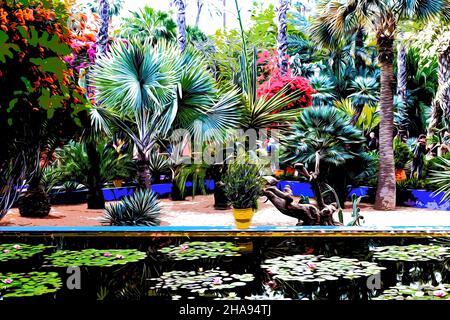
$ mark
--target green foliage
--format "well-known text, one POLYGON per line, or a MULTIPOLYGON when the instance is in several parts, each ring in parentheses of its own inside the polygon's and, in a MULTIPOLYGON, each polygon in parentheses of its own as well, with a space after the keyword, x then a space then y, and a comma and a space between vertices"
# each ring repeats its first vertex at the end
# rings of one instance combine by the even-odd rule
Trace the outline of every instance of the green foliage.
POLYGON ((365 196, 359 196, 359 197, 354 194, 351 196, 352 204, 352 216, 351 214, 352 219, 351 222, 348 223, 347 226, 360 226, 360 220, 364 219, 364 217, 360 214, 361 212, 361 210, 358 206, 360 202, 364 197, 365 196))
POLYGON ((172 41, 176 41, 176 24, 168 13, 156 10, 148 6, 146 6, 136 11, 131 12, 131 17, 123 18, 121 26, 118 30, 118 36, 130 39, 137 39, 143 42, 147 41, 152 44, 155 44, 162 39, 172 41))
MULTIPOLYGON (((367 105, 365 105, 362 110, 360 115, 355 125, 356 127, 361 129, 364 133, 364 135, 368 135, 372 131, 379 125, 380 119, 378 110, 378 106, 374 107, 370 107, 367 105)), ((352 117, 355 115, 356 111, 355 107, 350 98, 347 99, 335 101, 334 106, 338 109, 344 112, 348 117, 352 117)))
POLYGON ((183 198, 185 194, 186 184, 188 180, 192 181, 192 194, 193 200, 199 188, 202 194, 206 194, 205 182, 209 172, 208 172, 211 166, 206 164, 191 164, 187 165, 183 165, 177 168, 177 172, 175 178, 177 184, 183 198))
POLYGON ((45 258, 45 263, 50 266, 64 268, 72 266, 99 267, 110 267, 118 265, 125 265, 129 263, 137 262, 146 258, 146 253, 133 249, 83 249, 85 250, 77 251, 59 250, 45 258))
POLYGON ((443 200, 450 199, 450 160, 441 157, 440 161, 433 164, 440 170, 431 170, 429 178, 429 182, 434 188, 436 193, 443 192, 444 194, 443 200))
POLYGON ((405 168, 408 161, 412 158, 412 154, 407 145, 399 140, 400 139, 394 139, 394 154, 395 168, 398 169, 403 169, 405 168))
POLYGON ((149 168, 153 176, 158 174, 170 172, 170 162, 167 156, 156 152, 152 152, 150 155, 149 160, 149 168))
POLYGON ((425 190, 429 189, 429 185, 430 185, 429 181, 422 179, 413 178, 403 181, 398 181, 397 184, 397 189, 400 190, 412 190, 410 189, 417 190, 425 190))
POLYGON ((57 272, 30 272, 28 273, 12 273, 0 274, 0 297, 5 299, 12 298, 31 297, 44 295, 58 291, 62 286, 62 282, 57 272))
POLYGON ((313 94, 313 106, 317 107, 326 106, 332 106, 333 102, 336 98, 335 93, 335 84, 332 78, 326 75, 319 75, 317 76, 313 76, 309 78, 309 82, 312 88, 317 92, 313 94))
MULTIPOLYGON (((78 183, 90 188, 96 186, 90 186, 89 172, 91 164, 88 155, 85 143, 71 142, 62 148, 57 150, 57 154, 59 165, 54 169, 59 176, 57 179, 61 182, 65 182, 69 181, 78 183)), ((105 143, 100 143, 97 147, 97 152, 100 157, 100 165, 99 170, 100 184, 110 182, 115 179, 126 179, 131 176, 135 169, 134 163, 128 154, 118 155, 114 149, 107 147, 105 143)))
POLYGON ((0 244, 0 262, 15 260, 29 259, 35 255, 41 253, 49 247, 45 246, 41 244, 37 245, 21 244, 22 243, 9 244, 0 244))
POLYGON ((119 203, 109 205, 105 210, 105 214, 103 222, 115 226, 159 226, 160 222, 159 215, 160 217, 160 211, 159 202, 157 196, 153 191, 147 189, 135 191, 132 195, 124 197, 119 203))
POLYGON ((236 158, 233 162, 229 164, 226 172, 223 178, 223 182, 225 183, 225 193, 233 207, 237 209, 257 208, 257 200, 261 194, 264 183, 261 173, 263 169, 262 165, 252 162, 247 158, 242 155, 236 158))
POLYGON ((347 161, 355 158, 362 152, 362 148, 365 142, 362 132, 350 125, 349 120, 346 115, 335 108, 329 107, 323 107, 321 108, 310 108, 303 111, 297 121, 293 125, 291 134, 287 137, 283 144, 285 152, 285 159, 290 163, 302 162, 314 167, 316 160, 316 152, 320 157, 320 162, 324 164, 336 167, 344 165, 347 161))

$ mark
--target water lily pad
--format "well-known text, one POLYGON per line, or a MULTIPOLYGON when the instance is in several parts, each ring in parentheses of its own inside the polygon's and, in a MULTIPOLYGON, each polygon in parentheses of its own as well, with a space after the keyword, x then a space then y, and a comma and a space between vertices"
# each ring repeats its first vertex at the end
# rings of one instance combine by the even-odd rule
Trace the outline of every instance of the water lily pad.
POLYGON ((52 248, 41 244, 37 245, 32 245, 26 244, 16 243, 14 244, 0 244, 0 262, 15 260, 27 259, 37 254, 42 252, 48 248, 52 248))
POLYGON ((204 270, 195 272, 179 271, 171 271, 163 273, 159 278, 148 279, 151 281, 157 281, 159 284, 154 286, 158 289, 158 285, 164 289, 169 281, 171 287, 177 290, 183 289, 188 290, 194 293, 203 293, 207 291, 218 291, 226 289, 231 289, 242 286, 246 286, 249 282, 254 280, 254 276, 250 274, 234 274, 229 276, 228 272, 217 270, 209 270, 203 271, 204 270))
POLYGON ((374 255, 374 259, 382 261, 408 261, 413 262, 436 261, 441 261, 445 258, 450 256, 450 247, 447 247, 435 245, 429 245, 415 244, 417 245, 401 246, 387 246, 377 247, 373 249, 374 255))
POLYGON ((45 257, 45 263, 52 266, 61 267, 76 266, 99 267, 110 267, 116 265, 124 265, 133 262, 140 261, 146 257, 146 253, 133 249, 115 249, 107 250, 85 249, 80 251, 70 251, 62 250, 45 257))
POLYGON ((196 241, 192 242, 186 242, 180 245, 175 246, 173 245, 159 249, 158 251, 162 253, 167 255, 174 260, 180 261, 182 260, 186 260, 190 261, 200 259, 212 259, 223 256, 227 257, 231 257, 240 256, 240 247, 236 246, 230 242, 219 241, 215 242, 205 242, 196 241))
POLYGON ((341 279, 351 279, 351 280, 376 274, 385 269, 372 262, 362 261, 355 259, 344 258, 335 256, 328 258, 323 256, 303 255, 296 255, 292 256, 284 256, 266 260, 261 266, 272 274, 274 279, 278 279, 286 281, 313 282, 333 281, 341 279))
POLYGON ((405 286, 399 285, 390 288, 386 290, 379 296, 373 299, 376 300, 449 300, 450 296, 450 286, 447 284, 442 284, 438 286, 427 285, 421 286, 405 286))
POLYGON ((56 272, 30 272, 28 273, 12 273, 0 274, 0 297, 7 299, 8 298, 14 298, 38 296, 55 292, 61 288, 62 284, 61 280, 56 272))

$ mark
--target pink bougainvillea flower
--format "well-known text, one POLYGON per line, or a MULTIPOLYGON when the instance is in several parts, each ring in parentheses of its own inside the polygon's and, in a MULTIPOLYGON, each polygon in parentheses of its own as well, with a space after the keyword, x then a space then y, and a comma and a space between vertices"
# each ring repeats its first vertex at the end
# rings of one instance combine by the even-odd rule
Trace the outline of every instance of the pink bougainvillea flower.
POLYGON ((308 262, 307 265, 310 269, 316 269, 317 268, 316 264, 312 263, 313 262, 308 262))
POLYGON ((4 279, 3 282, 5 284, 11 284, 12 283, 12 279, 8 278, 6 279, 4 279))
POLYGON ((13 248, 17 250, 20 250, 21 248, 21 246, 19 245, 14 245, 13 248))
POLYGON ((110 257, 113 255, 109 252, 105 252, 104 254, 103 252, 103 256, 106 257, 110 257))

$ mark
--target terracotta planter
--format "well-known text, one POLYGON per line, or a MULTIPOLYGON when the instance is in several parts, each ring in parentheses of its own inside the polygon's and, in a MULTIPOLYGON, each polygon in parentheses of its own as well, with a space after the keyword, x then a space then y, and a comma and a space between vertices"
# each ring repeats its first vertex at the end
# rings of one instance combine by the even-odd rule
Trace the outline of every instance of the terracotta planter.
POLYGON ((113 179, 113 183, 114 187, 119 188, 123 186, 123 181, 118 179, 114 180, 113 179))
POLYGON ((407 180, 406 172, 405 169, 399 168, 401 169, 395 169, 395 173, 396 181, 399 182, 407 180))
POLYGON ((232 210, 235 220, 236 227, 239 229, 246 229, 250 227, 252 218, 255 211, 251 208, 243 209, 239 209, 233 208, 232 210))

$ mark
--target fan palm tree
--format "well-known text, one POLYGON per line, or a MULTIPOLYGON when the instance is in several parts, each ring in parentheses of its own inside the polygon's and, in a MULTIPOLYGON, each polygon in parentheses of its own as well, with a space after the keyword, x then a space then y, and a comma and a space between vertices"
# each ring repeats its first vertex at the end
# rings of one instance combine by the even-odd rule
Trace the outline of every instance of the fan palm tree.
POLYGON ((442 15, 446 18, 450 18, 450 6, 448 1, 436 1, 432 0, 416 1, 406 1, 394 0, 390 1, 356 0, 336 1, 322 0, 318 8, 318 15, 315 20, 312 29, 313 35, 323 43, 329 43, 353 30, 358 26, 364 25, 373 28, 376 37, 378 53, 378 60, 381 68, 380 109, 380 156, 378 176, 378 186, 376 196, 375 208, 383 210, 393 210, 396 205, 396 188, 393 152, 393 94, 392 90, 393 80, 394 43, 397 32, 397 27, 399 20, 404 18, 409 19, 414 18, 427 19, 442 15))
POLYGON ((159 40, 164 39, 170 41, 176 40, 176 24, 166 12, 158 11, 146 5, 145 7, 137 11, 131 12, 131 17, 124 18, 118 33, 119 36, 130 39, 138 39, 142 42, 147 41, 152 44, 156 44, 159 40))
POLYGON ((174 45, 162 42, 154 47, 134 41, 126 45, 120 42, 115 43, 111 48, 111 52, 100 59, 93 72, 93 83, 96 93, 96 99, 102 105, 118 114, 120 119, 114 117, 114 123, 127 134, 134 143, 137 151, 138 187, 149 188, 151 180, 150 170, 148 166, 150 153, 158 139, 166 137, 171 130, 180 128, 188 130, 193 136, 197 143, 225 139, 224 129, 237 127, 239 113, 236 107, 239 101, 236 89, 230 89, 224 92, 216 87, 213 77, 207 70, 200 56, 188 49, 182 56, 174 45))
POLYGON ((186 19, 185 14, 186 8, 186 4, 184 0, 173 0, 173 4, 176 6, 177 10, 177 41, 179 48, 180 52, 184 52, 186 48, 186 19))
POLYGON ((315 75, 308 78, 309 82, 311 86, 315 91, 313 95, 313 106, 332 106, 333 102, 336 98, 336 95, 334 93, 336 87, 332 78, 326 75, 315 75))
POLYGON ((290 4, 290 0, 279 0, 279 4, 277 10, 277 21, 278 31, 277 40, 277 44, 279 63, 279 68, 283 74, 287 72, 289 63, 287 53, 288 46, 287 25, 287 13, 290 4))
POLYGON ((379 85, 377 79, 372 77, 364 77, 358 76, 352 81, 350 86, 353 92, 349 97, 351 99, 352 103, 355 108, 355 112, 352 117, 351 122, 354 126, 357 122, 363 110, 364 106, 375 107, 378 102, 379 98, 379 85))
MULTIPOLYGON (((312 107, 304 110, 298 119, 292 126, 292 130, 282 142, 284 159, 290 163, 302 163, 308 166, 309 169, 317 174, 320 181, 327 181, 340 195, 341 201, 345 199, 345 195, 346 179, 350 176, 350 172, 358 170, 355 162, 364 160, 364 151, 365 139, 361 130, 355 127, 350 124, 350 118, 336 108, 332 107, 312 107)), ((320 198, 320 190, 314 190, 315 196, 320 198)), ((360 172, 353 174, 356 175, 360 174, 360 172)))

